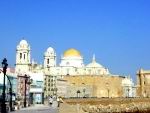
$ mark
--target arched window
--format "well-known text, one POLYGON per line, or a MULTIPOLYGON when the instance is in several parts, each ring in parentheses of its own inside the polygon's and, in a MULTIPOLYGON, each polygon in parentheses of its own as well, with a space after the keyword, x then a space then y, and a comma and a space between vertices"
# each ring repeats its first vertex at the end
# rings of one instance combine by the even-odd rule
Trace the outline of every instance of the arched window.
POLYGON ((20 53, 20 59, 22 59, 22 53, 20 53))
POLYGON ((47 59, 47 64, 49 64, 49 59, 47 59))
POLYGON ((25 60, 25 56, 26 56, 24 53, 24 58, 25 60))
POLYGON ((67 75, 69 75, 70 71, 71 70, 67 68, 66 72, 67 70, 67 75))

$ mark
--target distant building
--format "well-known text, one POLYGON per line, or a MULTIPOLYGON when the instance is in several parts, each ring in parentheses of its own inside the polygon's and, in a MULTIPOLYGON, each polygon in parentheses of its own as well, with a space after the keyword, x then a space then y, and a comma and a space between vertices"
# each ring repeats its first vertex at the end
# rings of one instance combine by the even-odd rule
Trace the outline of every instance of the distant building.
POLYGON ((139 97, 150 97, 150 70, 146 70, 140 69, 137 73, 137 93, 139 97))
POLYGON ((44 85, 43 80, 44 80, 43 76, 44 77, 43 73, 31 73, 29 74, 31 78, 30 78, 32 81, 30 85, 30 103, 33 104, 44 104, 44 88, 43 90, 44 85))
POLYGON ((123 97, 136 97, 136 87, 133 82, 131 78, 129 77, 124 77, 126 78, 122 80, 123 93, 123 97))

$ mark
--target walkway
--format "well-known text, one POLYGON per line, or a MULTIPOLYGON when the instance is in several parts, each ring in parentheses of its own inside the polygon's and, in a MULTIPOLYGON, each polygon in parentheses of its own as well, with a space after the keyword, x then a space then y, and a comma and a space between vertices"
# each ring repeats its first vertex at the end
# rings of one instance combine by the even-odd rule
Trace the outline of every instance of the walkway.
POLYGON ((52 106, 52 107, 45 105, 35 105, 30 107, 24 108, 23 108, 20 110, 19 110, 11 113, 58 113, 57 108, 58 107, 52 106))

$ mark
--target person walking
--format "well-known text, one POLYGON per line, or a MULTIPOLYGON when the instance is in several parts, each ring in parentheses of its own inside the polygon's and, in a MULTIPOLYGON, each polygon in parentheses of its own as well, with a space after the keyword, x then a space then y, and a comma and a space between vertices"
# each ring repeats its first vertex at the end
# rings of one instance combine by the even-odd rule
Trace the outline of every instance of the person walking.
POLYGON ((52 96, 50 96, 49 101, 50 106, 52 106, 53 102, 53 100, 52 96))

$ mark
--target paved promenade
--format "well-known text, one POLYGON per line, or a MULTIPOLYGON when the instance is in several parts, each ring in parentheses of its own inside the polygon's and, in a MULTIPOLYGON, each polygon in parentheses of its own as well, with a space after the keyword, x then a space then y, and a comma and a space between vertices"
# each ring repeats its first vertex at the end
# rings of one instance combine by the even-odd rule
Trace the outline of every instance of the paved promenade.
POLYGON ((58 113, 57 107, 55 106, 50 106, 52 107, 45 105, 36 105, 29 107, 20 109, 20 110, 13 112, 11 113, 58 113))

